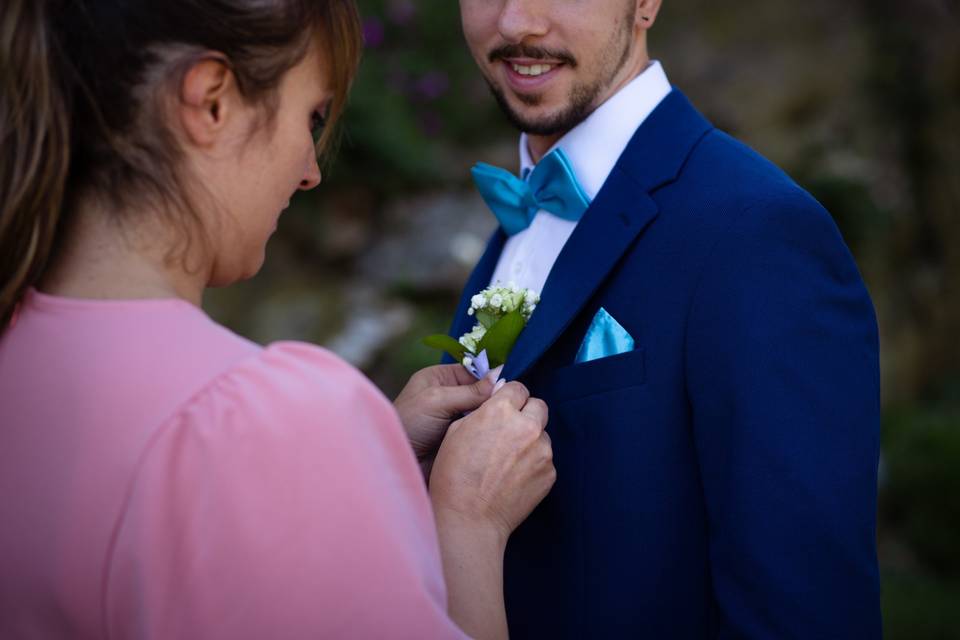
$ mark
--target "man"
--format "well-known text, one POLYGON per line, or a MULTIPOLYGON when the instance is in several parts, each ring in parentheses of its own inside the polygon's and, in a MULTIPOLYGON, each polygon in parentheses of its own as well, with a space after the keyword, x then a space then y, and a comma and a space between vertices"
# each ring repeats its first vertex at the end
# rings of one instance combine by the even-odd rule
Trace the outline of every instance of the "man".
POLYGON ((460 0, 463 28, 470 50, 506 115, 520 131, 520 180, 491 170, 475 172, 482 193, 502 222, 465 289, 451 334, 458 336, 470 330, 469 298, 495 280, 540 291, 542 300, 508 358, 502 377, 521 381, 548 403, 558 479, 552 493, 513 536, 504 566, 507 612, 513 638, 879 638, 879 584, 875 542, 876 477, 879 445, 878 337, 873 308, 858 271, 827 211, 776 167, 710 125, 668 81, 661 64, 648 58, 646 37, 657 16, 660 0, 460 0))

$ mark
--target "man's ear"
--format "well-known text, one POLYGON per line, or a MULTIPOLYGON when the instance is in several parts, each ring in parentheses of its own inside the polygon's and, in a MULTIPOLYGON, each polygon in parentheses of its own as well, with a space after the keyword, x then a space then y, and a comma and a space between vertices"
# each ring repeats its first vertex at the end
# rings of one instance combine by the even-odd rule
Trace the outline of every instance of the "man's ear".
POLYGON ((656 20, 661 4, 661 0, 637 0, 637 8, 635 22, 635 26, 645 30, 650 28, 656 20))
POLYGON ((178 111, 181 124, 189 141, 201 147, 208 147, 212 145, 226 126, 227 119, 232 116, 240 97, 237 91, 235 76, 222 56, 212 55, 194 63, 184 75, 180 89, 180 100, 178 111))

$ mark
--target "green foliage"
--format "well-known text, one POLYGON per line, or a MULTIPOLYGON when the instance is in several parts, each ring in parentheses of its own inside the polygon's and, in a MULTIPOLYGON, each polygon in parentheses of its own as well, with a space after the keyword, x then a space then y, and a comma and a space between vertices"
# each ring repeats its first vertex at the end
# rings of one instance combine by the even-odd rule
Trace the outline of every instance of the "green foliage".
MULTIPOLYGON (((520 311, 513 311, 497 320, 493 315, 479 312, 485 316, 479 320, 488 329, 476 347, 478 352, 486 351, 490 367, 494 368, 505 363, 508 356, 525 325, 525 321, 520 311)), ((442 334, 433 334, 423 339, 422 343, 428 347, 444 351, 457 361, 462 361, 468 353, 465 347, 452 337, 442 334)))
POLYGON ((438 181, 463 181, 467 175, 463 168, 448 158, 466 148, 489 142, 491 135, 507 127, 499 116, 462 38, 458 3, 447 0, 359 0, 364 23, 365 49, 343 124, 344 142, 337 157, 334 182, 355 183, 387 193, 413 188, 435 185, 438 181))
POLYGON ((497 321, 497 317, 491 313, 481 310, 476 313, 476 317, 479 323, 483 325, 486 329, 490 329, 497 321))
POLYGON ((901 410, 888 413, 884 423, 883 446, 886 472, 881 495, 881 513, 884 520, 913 550, 929 571, 941 576, 960 579, 960 459, 960 410, 948 406, 925 410, 901 410))
POLYGON ((443 351, 450 355, 455 361, 459 362, 463 360, 466 355, 466 349, 456 340, 451 337, 444 334, 433 334, 423 339, 422 342, 425 346, 443 351))
POLYGON ((525 325, 524 319, 520 311, 514 311, 505 315, 487 330, 479 345, 480 352, 486 350, 491 369, 497 367, 505 363, 508 356, 525 325))

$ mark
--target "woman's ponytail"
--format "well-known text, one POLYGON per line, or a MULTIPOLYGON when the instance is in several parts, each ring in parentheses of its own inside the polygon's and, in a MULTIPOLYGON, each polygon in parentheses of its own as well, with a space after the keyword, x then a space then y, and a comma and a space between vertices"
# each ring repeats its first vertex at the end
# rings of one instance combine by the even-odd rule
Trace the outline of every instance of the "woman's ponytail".
POLYGON ((3 0, 0 4, 0 334, 6 329, 17 305, 27 288, 35 284, 42 274, 54 243, 63 204, 70 158, 70 100, 63 76, 57 42, 49 25, 46 0, 3 0))

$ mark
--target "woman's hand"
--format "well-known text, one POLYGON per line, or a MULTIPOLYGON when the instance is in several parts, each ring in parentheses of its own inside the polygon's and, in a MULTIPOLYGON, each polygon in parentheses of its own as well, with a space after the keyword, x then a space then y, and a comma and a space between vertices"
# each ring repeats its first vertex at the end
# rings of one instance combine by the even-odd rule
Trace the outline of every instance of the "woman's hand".
POLYGON ((486 640, 508 638, 503 598, 503 557, 508 537, 550 490, 556 478, 549 436, 544 431, 548 418, 547 405, 532 397, 522 383, 512 382, 506 384, 475 412, 451 425, 437 455, 430 481, 430 487, 448 592, 448 607, 451 618, 471 637, 486 640))
POLYGON ((545 429, 548 419, 548 407, 542 400, 531 398, 528 391, 520 382, 509 382, 475 412, 451 425, 437 455, 430 484, 430 490, 435 512, 444 517, 450 516, 470 522, 472 526, 491 527, 497 531, 504 541, 546 495, 555 481, 556 472, 552 462, 552 447, 545 429))
POLYGON ((478 381, 460 364, 430 366, 415 373, 395 400, 394 404, 417 458, 426 472, 451 422, 465 413, 476 409, 489 398, 493 385, 487 380, 478 381))

